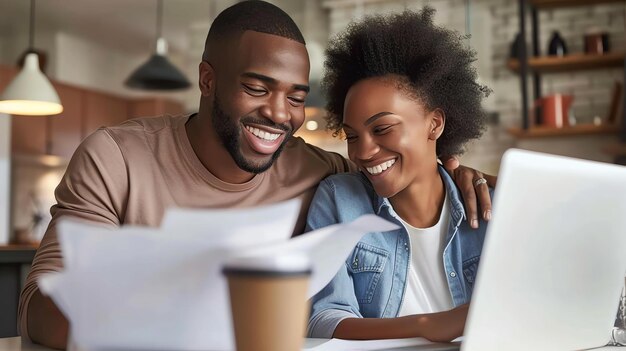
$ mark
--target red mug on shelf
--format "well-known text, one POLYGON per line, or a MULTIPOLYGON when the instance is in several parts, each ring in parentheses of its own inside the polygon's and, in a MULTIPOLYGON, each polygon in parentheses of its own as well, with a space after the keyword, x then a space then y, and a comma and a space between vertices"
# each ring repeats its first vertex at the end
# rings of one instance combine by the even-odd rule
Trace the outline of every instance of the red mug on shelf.
POLYGON ((609 40, 607 32, 590 32, 584 35, 584 45, 586 54, 603 54, 609 52, 609 40))
POLYGON ((554 94, 536 100, 534 106, 534 117, 535 125, 546 127, 559 128, 569 126, 569 112, 574 99, 572 95, 554 94))

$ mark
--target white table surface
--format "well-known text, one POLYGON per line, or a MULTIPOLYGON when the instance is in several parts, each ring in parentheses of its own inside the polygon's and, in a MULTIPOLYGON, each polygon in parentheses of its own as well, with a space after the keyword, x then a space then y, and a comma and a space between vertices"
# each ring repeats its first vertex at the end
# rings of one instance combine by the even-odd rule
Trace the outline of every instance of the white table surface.
MULTIPOLYGON (((8 338, 0 338, 0 351, 58 351, 53 349, 30 343, 26 341, 22 341, 21 337, 12 337, 8 338)), ((309 347, 316 346, 328 340, 326 339, 306 339, 305 344, 309 347)))
MULTIPOLYGON (((33 344, 26 342, 22 342, 21 337, 12 337, 10 338, 0 338, 0 351, 54 351, 53 349, 33 344)), ((304 344, 308 347, 315 346, 327 341, 327 339, 306 339, 304 344)), ((597 348, 592 350, 626 350, 626 347, 603 347, 601 348, 597 348)))

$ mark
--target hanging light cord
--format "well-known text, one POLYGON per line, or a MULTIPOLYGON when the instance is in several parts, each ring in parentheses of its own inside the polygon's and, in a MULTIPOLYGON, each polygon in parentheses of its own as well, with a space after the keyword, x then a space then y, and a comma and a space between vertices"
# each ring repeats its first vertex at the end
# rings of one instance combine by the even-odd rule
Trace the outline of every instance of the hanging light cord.
MULTIPOLYGON (((30 17, 29 40, 29 45, 28 52, 34 52, 35 20, 35 16, 36 4, 35 0, 30 0, 30 17)), ((52 123, 51 116, 46 116, 45 123, 45 130, 44 151, 46 155, 52 155, 52 123)))
POLYGON ((157 9, 157 39, 156 37, 157 41, 160 37, 161 39, 162 31, 162 22, 163 4, 162 0, 158 0, 157 9))
POLYGON ((470 0, 465 0, 465 31, 468 49, 470 47, 471 35, 471 5, 470 0))
POLYGON ((30 22, 29 43, 29 49, 31 52, 34 48, 34 43, 35 23, 35 0, 31 0, 30 3, 30 22))

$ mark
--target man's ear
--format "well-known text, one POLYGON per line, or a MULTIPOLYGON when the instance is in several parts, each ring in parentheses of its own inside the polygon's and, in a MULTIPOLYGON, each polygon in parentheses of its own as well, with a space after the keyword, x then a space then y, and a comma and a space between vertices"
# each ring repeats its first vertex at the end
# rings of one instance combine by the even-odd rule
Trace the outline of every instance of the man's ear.
POLYGON ((211 96, 215 87, 215 71, 211 64, 205 61, 201 61, 199 65, 199 86, 202 96, 211 96))
POLYGON ((429 140, 437 140, 442 134, 444 130, 445 126, 445 114, 443 110, 439 108, 434 109, 429 115, 430 119, 431 127, 429 135, 429 140))

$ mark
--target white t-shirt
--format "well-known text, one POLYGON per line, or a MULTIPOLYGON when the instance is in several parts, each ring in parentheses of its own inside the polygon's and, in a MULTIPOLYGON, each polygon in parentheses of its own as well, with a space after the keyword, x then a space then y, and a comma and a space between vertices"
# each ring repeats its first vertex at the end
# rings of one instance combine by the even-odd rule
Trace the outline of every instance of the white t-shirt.
POLYGON ((443 264, 443 253, 449 222, 449 206, 447 193, 439 220, 432 228, 416 228, 400 219, 407 230, 409 235, 411 256, 405 289, 404 299, 398 316, 438 312, 452 309, 453 305, 443 264))

